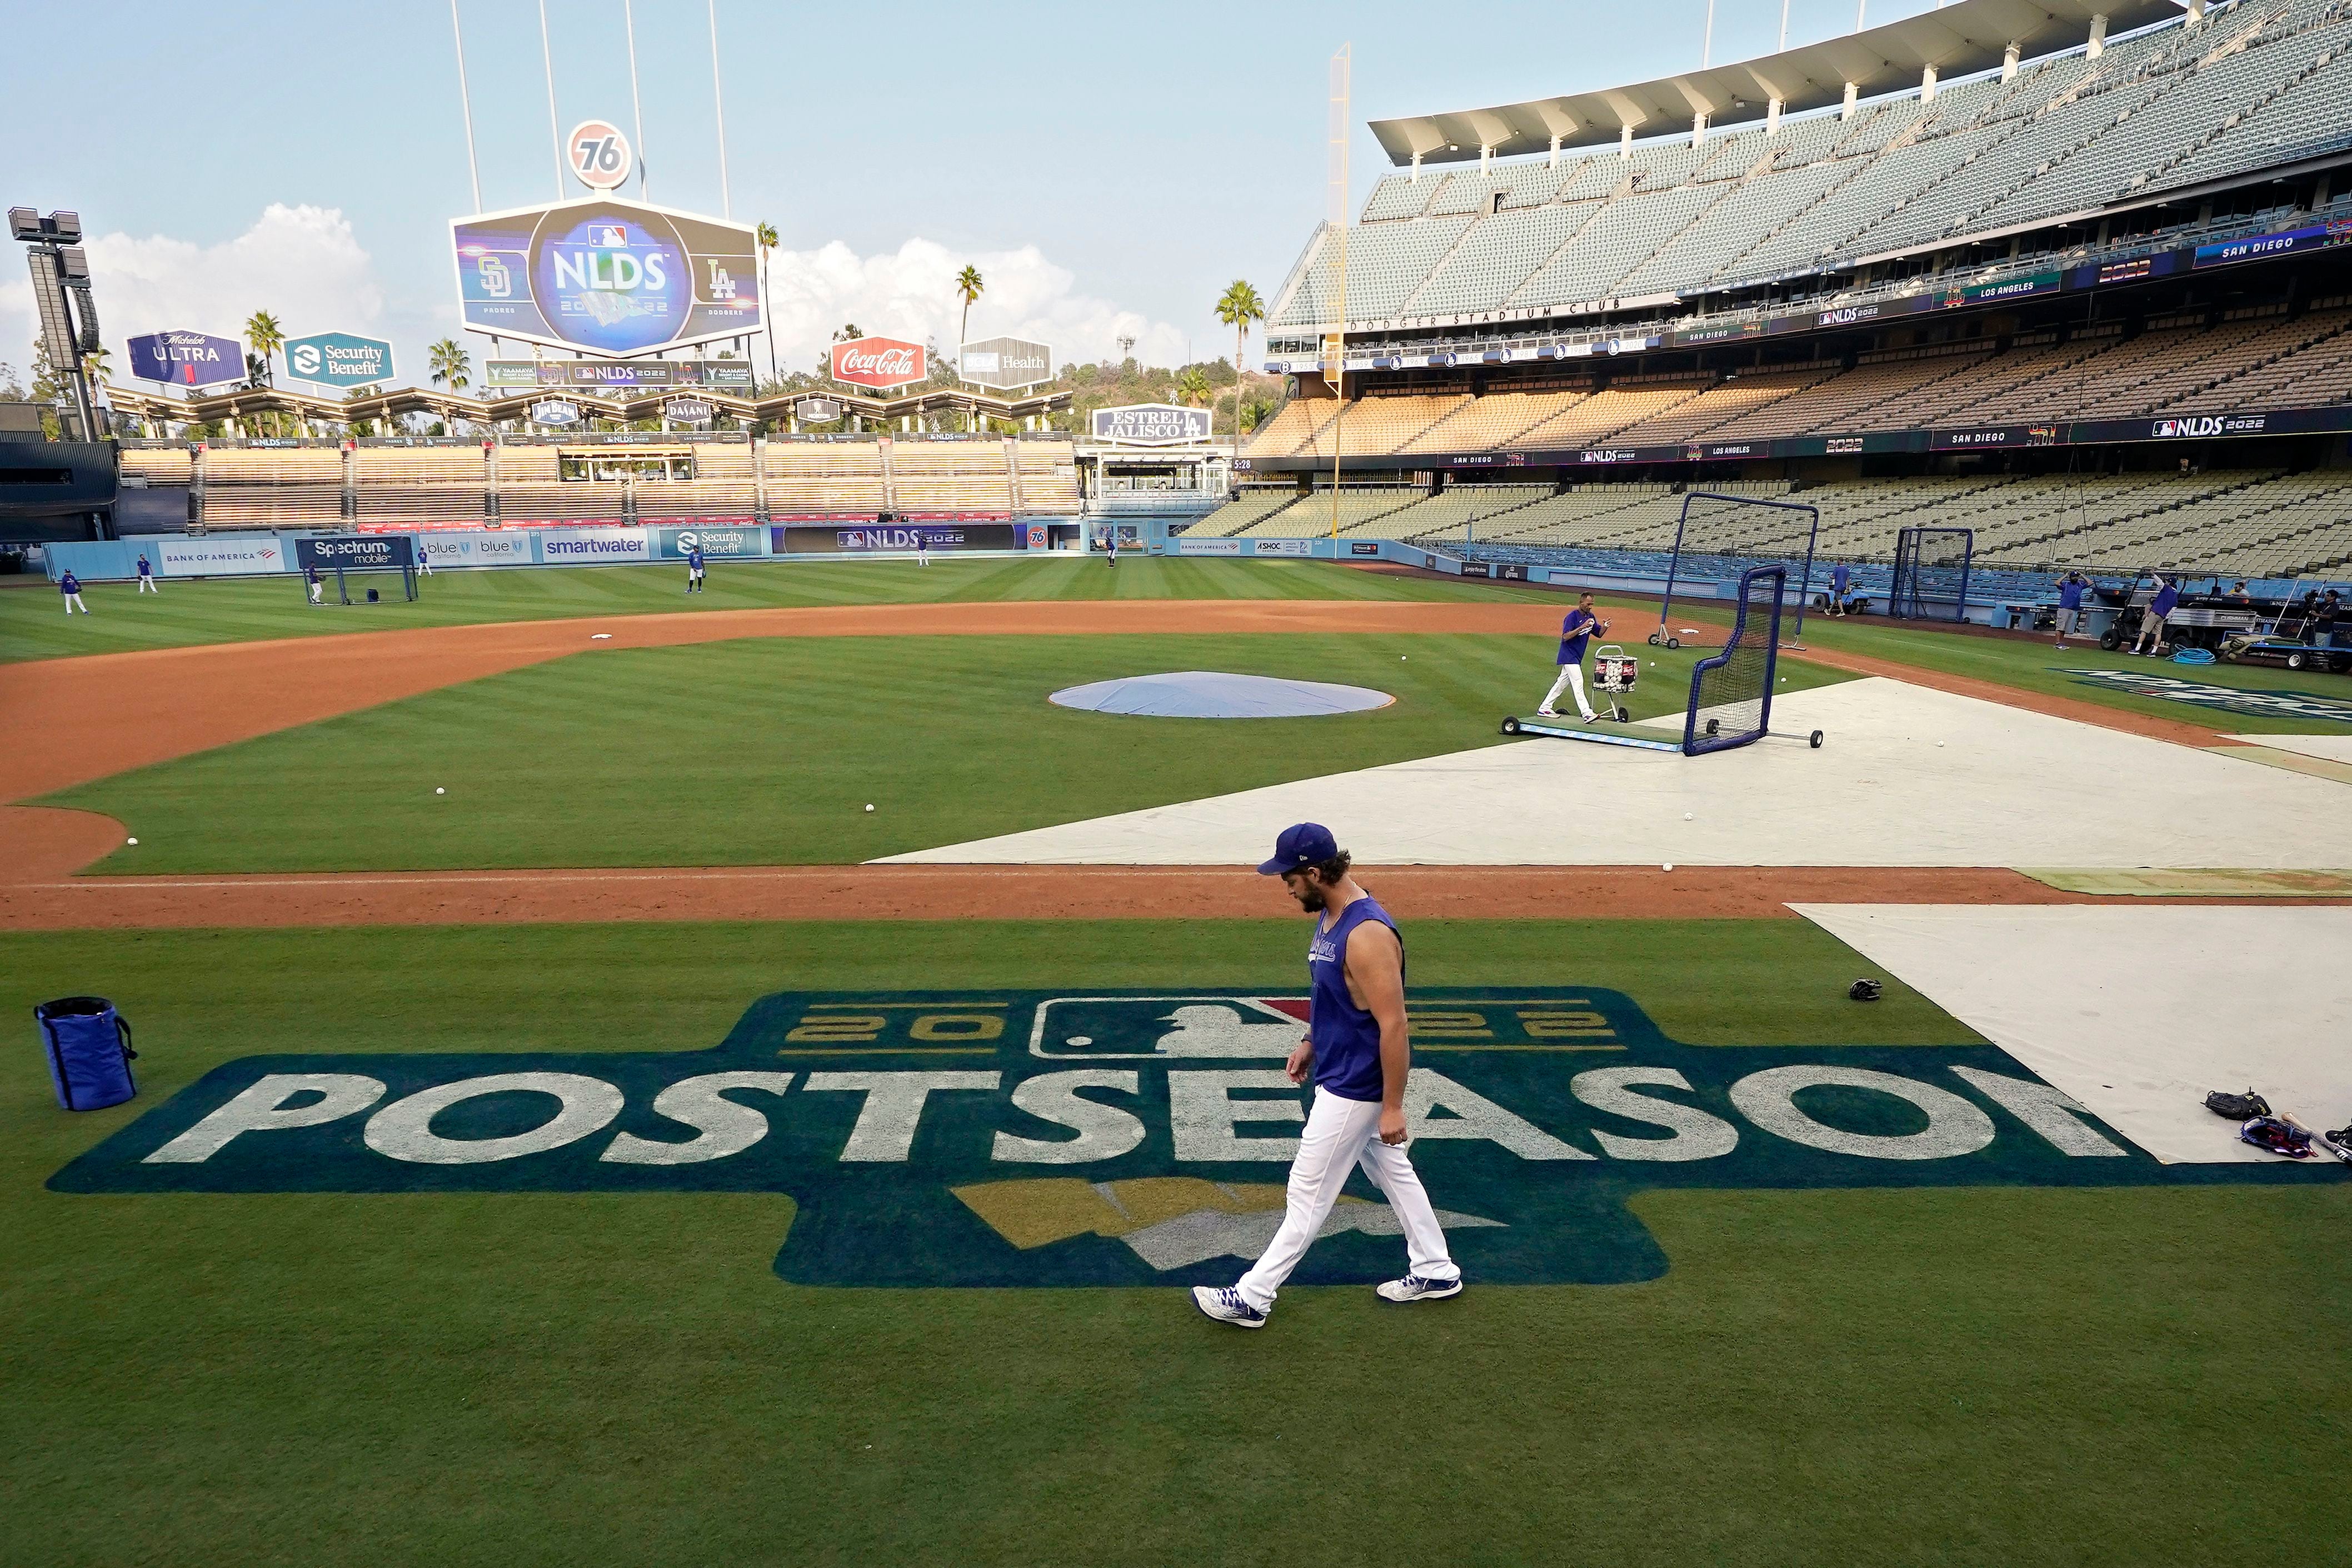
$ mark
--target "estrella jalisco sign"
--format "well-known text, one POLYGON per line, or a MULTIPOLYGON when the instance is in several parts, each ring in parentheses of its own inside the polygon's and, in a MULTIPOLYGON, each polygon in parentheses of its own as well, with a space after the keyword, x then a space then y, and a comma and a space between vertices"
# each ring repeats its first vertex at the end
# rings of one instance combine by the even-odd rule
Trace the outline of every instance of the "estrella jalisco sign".
MULTIPOLYGON (((788 1281, 833 1286, 1096 1286, 1227 1282, 1274 1234, 1305 1100, 1280 1068, 1301 1033, 1302 1000, 1207 986, 1187 994, 1123 991, 779 994, 755 1002, 717 1047, 703 1051, 273 1056, 226 1063, 67 1165, 48 1184, 64 1193, 782 1192, 799 1205, 774 1266, 788 1281)), ((1646 1188, 2122 1184, 2293 1179, 2294 1166, 2162 1166, 1994 1047, 1695 1047, 1669 1041, 1624 995, 1594 988, 1416 991, 1416 1061, 1405 1100, 1414 1158, 1466 1271, 1486 1284, 1628 1283, 1663 1275, 1668 1260, 1625 1201, 1646 1188)), ((1299 1274, 1300 1283, 1368 1282, 1395 1272, 1398 1224, 1376 1192, 1357 1182, 1299 1274)))

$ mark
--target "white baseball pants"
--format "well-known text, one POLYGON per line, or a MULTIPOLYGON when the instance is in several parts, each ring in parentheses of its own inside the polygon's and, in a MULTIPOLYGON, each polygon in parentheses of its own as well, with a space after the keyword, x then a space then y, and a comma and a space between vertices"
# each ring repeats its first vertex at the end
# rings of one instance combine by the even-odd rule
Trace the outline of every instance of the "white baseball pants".
POLYGON ((138 592, 142 594, 155 593, 161 595, 152 576, 142 575, 138 578, 138 592))
POLYGON ((1380 1102, 1345 1100, 1318 1086, 1289 1176, 1285 1220, 1263 1256, 1236 1285, 1243 1298, 1260 1311, 1269 1310, 1283 1282, 1299 1263, 1334 1208, 1351 1170, 1360 1163, 1401 1222, 1408 1246, 1411 1273, 1436 1280, 1459 1278, 1433 1207, 1403 1146, 1386 1145, 1378 1139, 1380 1102))
POLYGON ((80 595, 77 593, 64 595, 66 603, 65 614, 69 616, 78 609, 85 614, 89 613, 80 595))
POLYGON ((1581 677, 1580 664, 1560 665, 1559 677, 1540 705, 1543 710, 1552 710, 1564 689, 1571 691, 1581 717, 1589 721, 1594 717, 1593 710, 1586 696, 1581 677))

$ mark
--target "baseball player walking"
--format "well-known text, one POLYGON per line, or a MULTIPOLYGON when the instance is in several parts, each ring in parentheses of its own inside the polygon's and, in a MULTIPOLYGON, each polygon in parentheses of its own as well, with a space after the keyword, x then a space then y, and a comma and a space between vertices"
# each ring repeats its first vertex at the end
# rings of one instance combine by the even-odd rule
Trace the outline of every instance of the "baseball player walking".
POLYGON ((319 568, 314 564, 305 568, 305 577, 308 587, 309 602, 313 605, 322 604, 323 583, 319 568))
POLYGON ((1381 1300, 1402 1304, 1458 1296, 1465 1287, 1432 1205, 1406 1152, 1407 1131, 1403 1104, 1411 1052, 1404 999, 1402 940, 1391 916, 1350 877, 1350 858, 1324 826, 1303 822, 1284 831, 1260 874, 1279 876, 1301 908, 1317 918, 1308 950, 1311 998, 1307 1037, 1291 1054, 1285 1070, 1293 1083, 1316 1087, 1288 1182, 1286 1216, 1263 1257, 1233 1288, 1194 1287, 1197 1310, 1219 1321, 1251 1330, 1265 1325, 1276 1295, 1328 1219, 1352 1169, 1360 1163, 1400 1220, 1410 1251, 1408 1274, 1375 1288, 1381 1300))
POLYGON ((89 613, 82 598, 80 583, 73 572, 66 570, 58 580, 58 587, 63 600, 65 615, 69 616, 79 609, 86 615, 89 613))
POLYGON ((686 559, 688 568, 688 577, 686 592, 689 594, 702 593, 705 576, 705 559, 698 544, 689 547, 686 559))
POLYGON ((142 552, 137 559, 137 592, 141 594, 156 593, 160 597, 160 591, 155 582, 152 563, 142 552))
POLYGON ((1581 668, 1591 637, 1608 632, 1609 623, 1598 620, 1593 609, 1593 595, 1589 592, 1580 594, 1577 605, 1564 617, 1558 653, 1559 677, 1537 710, 1538 717, 1558 718, 1554 706, 1564 689, 1572 692, 1582 721, 1591 722, 1596 716, 1585 694, 1581 668))

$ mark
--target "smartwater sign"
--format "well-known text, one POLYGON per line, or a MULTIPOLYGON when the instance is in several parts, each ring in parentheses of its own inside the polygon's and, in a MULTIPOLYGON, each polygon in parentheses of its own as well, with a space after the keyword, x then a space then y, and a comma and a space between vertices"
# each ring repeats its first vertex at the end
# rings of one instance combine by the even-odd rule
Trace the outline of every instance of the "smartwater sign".
POLYGON ((1168 446, 1204 442, 1211 438, 1212 422, 1209 411, 1171 405, 1152 404, 1097 409, 1091 413, 1091 431, 1094 440, 1109 443, 1153 446, 1168 446))
MULTIPOLYGON (((397 1194, 701 1192, 786 1193, 798 1204, 772 1267, 785 1281, 835 1287, 1087 1287, 1228 1283, 1276 1235, 1306 1104, 1281 1068, 1302 1034, 1305 997, 1207 989, 776 994, 755 1002, 717 1047, 691 1052, 665 1038, 642 1050, 340 1053, 325 1048, 229 1060, 117 1131, 49 1178, 54 1194, 173 1194, 181 1205, 227 1194, 397 1194)), ((1668 1038, 1625 996, 1601 988, 1415 989, 1409 1002, 1416 1052, 1401 1105, 1416 1164, 1463 1269, 1479 1285, 1626 1284, 1664 1276, 1670 1260, 1631 1201, 1654 1189, 1885 1189, 2307 1183, 2315 1173, 2281 1165, 2166 1166, 1994 1047, 1685 1045, 1668 1038)), ((1375 1192, 1344 1194, 1296 1281, 1353 1285, 1393 1277, 1402 1260, 1400 1220, 1375 1192)))
POLYGON ((388 342, 341 332, 323 332, 289 341, 283 348, 289 376, 305 382, 333 386, 355 386, 386 382, 394 375, 393 349, 388 342))
POLYGON ((130 374, 136 378, 192 387, 243 380, 247 373, 241 346, 236 340, 189 331, 168 331, 129 339, 130 374))
POLYGON ((652 531, 643 529, 542 531, 537 535, 541 564, 643 561, 652 558, 654 545, 652 531))

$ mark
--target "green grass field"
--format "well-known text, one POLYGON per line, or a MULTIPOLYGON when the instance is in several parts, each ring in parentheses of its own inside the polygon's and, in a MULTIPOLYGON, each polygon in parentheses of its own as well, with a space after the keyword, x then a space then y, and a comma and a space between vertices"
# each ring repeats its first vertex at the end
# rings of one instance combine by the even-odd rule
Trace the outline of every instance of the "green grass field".
MULTIPOLYGON (((428 581, 419 604, 312 610, 290 580, 168 581, 160 595, 141 598, 131 584, 99 584, 88 592, 95 614, 66 618, 43 584, 13 584, 0 591, 0 663, 84 654, 410 626, 749 607, 1102 598, 1265 598, 1568 602, 1559 589, 1363 571, 1329 563, 1232 561, 1129 556, 1114 571, 1095 559, 943 561, 926 570, 901 563, 717 563, 706 595, 688 598, 677 566, 446 572, 428 581)), ((2301 691, 2352 702, 2352 681, 2317 672, 2224 665, 2187 668, 2103 651, 2081 642, 2061 656, 2045 640, 1961 636, 1864 620, 1840 622, 1815 616, 1804 626, 1811 646, 1861 654, 2113 708, 2249 732, 2295 732, 2331 728, 2326 719, 2226 712, 2071 679, 2066 670, 2115 670, 2167 676, 2251 691, 2301 691)), ((1618 639, 1637 644, 1654 623, 1647 606, 1633 603, 1618 616, 1618 639)), ((1675 625, 1722 626, 1723 613, 1692 601, 1675 610, 1675 625)))
MULTIPOLYGON (((101 863, 112 873, 602 866, 843 863, 1492 743, 1503 713, 1531 711, 1552 678, 1549 638, 1508 636, 1363 636, 1341 639, 1236 636, 772 639, 582 654, 107 779, 47 799, 118 817, 141 842, 101 863), (1072 711, 1046 700, 1062 687, 1125 675, 1197 668, 1361 684, 1395 694, 1388 708, 1310 721, 1176 721, 1072 711)), ((1658 651, 1634 694, 1637 716, 1680 708, 1696 653, 1658 651)), ((1835 670, 1790 661, 1783 691, 1843 679, 1835 670)))
MULTIPOLYGON (((2250 1547, 2323 1562, 2342 1532, 2345 1344, 2352 1342, 2352 1185, 1649 1192, 1634 1203, 1672 1266, 1642 1286, 1482 1289, 1442 1308, 1380 1309, 1363 1289, 1292 1289, 1268 1332, 1244 1336, 1202 1322, 1176 1289, 819 1290, 783 1285, 769 1267, 793 1213, 778 1194, 60 1194, 43 1184, 69 1159, 222 1061, 261 1052, 694 1049, 709 1044, 755 995, 784 987, 1297 985, 1298 922, 555 928, 0 935, 0 1012, 70 991, 110 994, 139 1024, 142 1099, 80 1118, 56 1110, 31 1043, 0 1059, 0 1526, 10 1563, 1117 1563, 1227 1562, 2195 1563, 2242 1562, 2250 1547)), ((1870 1010, 1843 999, 1857 957, 1801 922, 1415 925, 1416 984, 1521 985, 1560 977, 1628 992, 1671 1033, 1698 1043, 1960 1044, 1969 1032, 1899 985, 1870 1010)))
POLYGON ((34 581, 0 589, 0 661, 414 626, 741 608, 1126 598, 1308 599, 1386 601, 1551 600, 1559 595, 1543 588, 1357 570, 1329 563, 1219 561, 1129 555, 1114 570, 1097 558, 942 560, 925 569, 906 562, 713 563, 704 595, 684 595, 684 564, 441 572, 424 581, 416 604, 311 607, 297 578, 164 581, 158 594, 142 597, 132 584, 98 584, 85 593, 93 614, 66 617, 54 589, 34 581))

